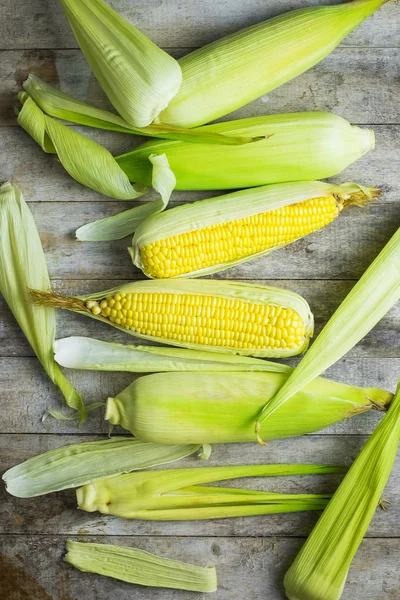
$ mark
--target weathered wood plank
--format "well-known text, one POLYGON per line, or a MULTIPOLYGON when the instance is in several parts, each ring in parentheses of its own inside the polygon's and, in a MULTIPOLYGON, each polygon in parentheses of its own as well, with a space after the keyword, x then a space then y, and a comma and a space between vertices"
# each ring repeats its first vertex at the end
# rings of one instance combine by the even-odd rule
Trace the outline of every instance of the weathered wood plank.
MULTIPOLYGON (((74 489, 38 498, 20 499, 10 496, 0 485, 0 533, 34 534, 61 533, 65 535, 84 533, 100 535, 174 535, 191 536, 195 532, 200 536, 306 536, 318 518, 318 512, 201 521, 195 522, 158 522, 131 520, 76 510, 76 501, 74 489)), ((253 444, 215 445, 207 466, 233 464, 292 463, 327 463, 351 465, 367 438, 363 436, 312 435, 294 439, 271 441, 266 448, 253 444)), ((265 490, 287 493, 333 493, 342 477, 338 475, 308 476, 241 479, 214 485, 265 490)), ((0 435, 0 454, 2 458, 2 468, 6 469, 39 452, 76 440, 77 436, 32 436, 0 435)), ((400 463, 397 461, 385 491, 384 498, 392 503, 387 511, 377 510, 368 532, 368 537, 395 537, 400 535, 400 463)), ((163 468, 203 467, 204 463, 193 456, 163 468)))
MULTIPOLYGON (((6 433, 107 433, 108 425, 103 419, 103 408, 91 413, 86 422, 77 430, 75 424, 50 418, 43 423, 41 419, 47 408, 64 411, 67 415, 67 408, 63 398, 44 372, 35 358, 0 358, 0 388, 2 392, 0 407, 1 432, 6 433)), ((346 358, 336 364, 327 372, 326 376, 345 383, 367 387, 372 386, 394 391, 400 372, 400 358, 384 359, 354 359, 346 358)), ((119 392, 132 382, 137 375, 128 373, 96 372, 67 370, 67 376, 80 392, 87 403, 103 401, 119 392)), ((347 434, 370 433, 373 429, 381 416, 374 411, 364 414, 335 425, 329 429, 327 433, 347 434)), ((75 333, 83 333, 80 329, 75 329, 75 333)))
MULTIPOLYGON (((200 6, 195 2, 183 3, 178 0, 161 1, 157 0, 138 0, 133 4, 126 0, 114 0, 111 4, 120 14, 129 20, 156 43, 164 47, 195 47, 200 46, 245 27, 293 9, 307 6, 339 3, 334 0, 288 0, 284 2, 277 0, 270 0, 267 4, 261 0, 248 0, 245 5, 239 0, 226 0, 216 3, 211 0, 204 0, 200 6)), ((12 0, 3 0, 1 4, 2 14, 0 25, 1 48, 76 48, 77 44, 70 29, 58 0, 33 0, 24 3, 24 10, 16 11, 12 0)), ((344 41, 344 45, 357 46, 398 46, 398 32, 396 22, 396 6, 390 4, 380 10, 364 23, 344 41)))
MULTIPOLYGON (((305 540, 297 538, 277 538, 257 539, 247 538, 231 539, 216 537, 206 539, 170 537, 136 538, 78 536, 78 541, 116 544, 137 547, 167 557, 202 565, 212 564, 216 566, 218 579, 218 593, 214 596, 220 600, 229 600, 242 596, 249 600, 258 600, 263 597, 273 600, 284 600, 283 577, 305 540)), ((116 596, 121 600, 172 600, 178 597, 183 600, 199 600, 206 595, 196 593, 136 586, 96 575, 80 572, 62 561, 65 551, 65 538, 61 536, 1 536, 0 541, 3 567, 7 577, 4 590, 10 600, 19 600, 29 595, 30 600, 68 600, 82 597, 82 590, 85 590, 85 600, 107 600, 116 596)), ((366 600, 393 600, 398 597, 400 586, 398 563, 400 559, 400 540, 391 539, 383 540, 370 539, 363 541, 350 569, 342 600, 352 600, 357 597, 366 600)))
MULTIPOLYGON (((400 63, 400 49, 376 48, 345 48, 340 48, 312 69, 277 89, 230 115, 229 118, 237 118, 275 113, 296 112, 314 110, 333 111, 355 124, 391 124, 400 122, 400 109, 397 101, 400 91, 400 80, 397 76, 400 63)), ((28 74, 33 72, 46 81, 81 100, 102 108, 110 109, 110 104, 91 71, 82 53, 73 50, 32 50, 0 51, 2 70, 0 77, 0 125, 16 125, 14 110, 16 96, 28 74)), ((175 57, 186 53, 184 49, 170 50, 175 57)))
MULTIPOLYGON (((353 286, 355 281, 343 281, 257 280, 263 284, 286 288, 301 294, 307 299, 314 313, 316 322, 315 333, 316 336, 353 286)), ((393 358, 400 357, 399 332, 400 304, 396 304, 389 312, 376 326, 349 354, 348 358, 393 358)), ((59 310, 57 314, 57 337, 64 337, 75 335, 87 335, 93 337, 99 337, 106 340, 132 344, 139 343, 139 340, 112 327, 82 316, 59 310)), ((15 356, 32 356, 32 351, 4 301, 0 296, 0 356, 4 357, 15 356)), ((76 295, 108 289, 119 285, 120 281, 110 280, 93 281, 94 280, 74 280, 54 281, 53 285, 59 292, 71 295, 76 295)))
MULTIPOLYGON (((106 197, 79 184, 68 175, 54 155, 45 154, 27 133, 15 127, 1 129, 0 146, 0 176, 2 180, 11 179, 21 187, 27 201, 35 202, 44 201, 73 201, 81 203, 85 201, 107 201, 106 197)), ((338 182, 354 181, 367 185, 376 185, 385 190, 385 202, 399 202, 399 184, 396 170, 392 167, 400 163, 400 152, 398 142, 400 134, 400 126, 392 125, 373 125, 376 136, 376 150, 369 152, 333 179, 338 182)), ((114 154, 125 153, 142 141, 139 137, 78 127, 77 130, 104 145, 114 154)), ((174 192, 173 200, 185 201, 218 195, 214 193, 174 192)), ((118 210, 131 207, 131 202, 119 203, 118 210)), ((77 225, 83 223, 78 220, 77 225)), ((80 208, 75 206, 75 211, 80 208)))

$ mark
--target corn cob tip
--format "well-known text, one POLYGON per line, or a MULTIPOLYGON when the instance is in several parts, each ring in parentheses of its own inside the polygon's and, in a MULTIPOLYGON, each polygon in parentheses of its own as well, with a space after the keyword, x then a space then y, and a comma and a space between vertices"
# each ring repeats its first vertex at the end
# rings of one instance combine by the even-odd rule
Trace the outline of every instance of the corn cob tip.
POLYGON ((83 311, 87 312, 89 307, 81 300, 79 298, 64 296, 52 291, 45 291, 33 289, 29 289, 28 291, 31 302, 35 304, 51 308, 68 309, 78 311, 83 311))
POLYGON ((372 200, 380 197, 383 193, 381 189, 373 187, 361 187, 358 191, 348 194, 341 194, 340 197, 336 197, 341 210, 346 207, 354 205, 356 206, 363 207, 368 202, 372 200))

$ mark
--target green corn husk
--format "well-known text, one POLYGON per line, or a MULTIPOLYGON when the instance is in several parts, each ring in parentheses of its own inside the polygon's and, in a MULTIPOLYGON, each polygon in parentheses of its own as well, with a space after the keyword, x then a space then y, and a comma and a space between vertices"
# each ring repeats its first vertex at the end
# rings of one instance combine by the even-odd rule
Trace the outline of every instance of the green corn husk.
POLYGON ((169 445, 151 444, 128 438, 113 438, 105 440, 67 445, 36 456, 6 471, 2 476, 8 493, 16 497, 25 498, 35 497, 62 490, 81 486, 96 480, 172 462, 185 457, 199 450, 201 445, 169 445))
MULTIPOLYGON (((113 425, 119 425, 132 432, 138 439, 168 444, 181 443, 222 443, 249 442, 254 440, 254 419, 268 400, 274 397, 288 379, 293 369, 286 367, 286 372, 278 372, 274 363, 266 363, 265 370, 272 364, 271 372, 213 372, 180 372, 160 373, 140 377, 115 397, 108 399, 105 418, 113 425)), ((372 388, 360 388, 339 383, 319 377, 293 396, 263 424, 259 433, 263 439, 285 438, 315 432, 339 421, 373 409, 386 410, 392 398, 392 393, 372 388)))
POLYGON ((337 174, 368 151, 374 148, 374 136, 373 131, 350 125, 346 120, 332 113, 315 112, 286 114, 251 118, 208 125, 200 130, 228 135, 252 137, 268 137, 253 143, 235 146, 196 144, 179 141, 150 141, 115 159, 130 180, 149 185, 151 180, 151 165, 147 162, 150 154, 166 154, 170 166, 176 177, 176 189, 185 190, 229 189, 253 187, 262 185, 292 181, 309 181, 326 178, 337 174))
POLYGON ((31 73, 23 84, 24 90, 46 115, 86 126, 115 131, 128 134, 175 140, 224 144, 228 145, 252 142, 253 138, 227 136, 206 131, 199 131, 165 125, 150 124, 146 127, 133 127, 119 116, 106 110, 102 110, 75 99, 43 81, 36 75, 31 73))
POLYGON ((62 374, 53 356, 53 345, 55 334, 55 311, 32 305, 28 295, 28 288, 35 288, 44 292, 48 291, 51 287, 41 241, 31 213, 18 188, 8 182, 0 186, 0 291, 33 350, 50 378, 60 389, 69 407, 75 410, 74 417, 83 422, 86 417, 87 411, 99 407, 98 403, 85 407, 81 397, 62 374))
POLYGON ((178 62, 158 47, 104 2, 100 0, 60 0, 76 39, 92 70, 111 102, 118 112, 128 123, 138 127, 146 127, 164 109, 179 90, 182 80, 182 73, 178 62))
POLYGON ((344 472, 346 468, 332 465, 260 465, 216 467, 145 472, 118 476, 86 485, 76 491, 78 508, 90 512, 98 511, 104 514, 111 514, 119 517, 152 520, 193 520, 291 512, 307 510, 322 510, 326 505, 330 496, 322 494, 284 494, 229 488, 205 487, 197 484, 208 483, 242 477, 337 473, 344 472))
POLYGON ((368 528, 387 482, 395 460, 400 438, 400 385, 388 412, 360 453, 334 495, 285 577, 284 584, 287 597, 291 600, 339 600, 342 596, 350 565, 368 528))
POLYGON ((58 340, 54 343, 55 361, 63 367, 87 370, 122 371, 140 373, 147 373, 177 371, 233 372, 248 371, 258 371, 277 372, 290 374, 293 369, 287 365, 248 357, 196 350, 151 346, 137 346, 106 342, 91 338, 75 336, 58 340))
MULTIPOLYGON (((276 210, 312 199, 322 199, 333 198, 336 217, 347 205, 356 204, 361 206, 369 199, 381 193, 376 188, 360 186, 352 183, 336 185, 319 182, 294 182, 290 183, 270 185, 241 191, 176 207, 148 218, 137 227, 129 252, 133 262, 148 278, 156 277, 143 257, 142 251, 149 245, 159 241, 198 231, 211 226, 222 224, 276 210)), ((250 254, 243 253, 239 258, 232 260, 215 264, 214 257, 204 256, 202 267, 192 271, 177 259, 176 265, 180 272, 178 275, 168 274, 167 260, 162 263, 165 272, 159 277, 194 277, 212 274, 268 254, 283 245, 268 247, 265 241, 266 249, 250 254)), ((186 244, 194 249, 195 254, 205 252, 200 238, 189 239, 189 242, 180 241, 184 249, 186 244)), ((297 234, 297 239, 305 235, 301 218, 293 217, 292 225, 297 234)), ((237 245, 234 237, 226 239, 221 236, 218 241, 223 245, 237 245)), ((275 236, 278 226, 271 228, 270 235, 275 236)))
POLYGON ((63 559, 81 571, 99 574, 130 583, 146 586, 188 590, 206 593, 217 591, 217 580, 216 571, 214 566, 201 567, 187 563, 158 556, 136 548, 130 548, 108 544, 86 543, 68 540, 66 545, 68 552, 63 559))
MULTIPOLYGON (((152 280, 132 282, 112 289, 84 296, 72 297, 63 296, 53 292, 47 293, 31 289, 32 301, 41 305, 68 310, 89 316, 134 336, 176 346, 197 350, 209 350, 221 353, 236 354, 264 357, 281 358, 297 355, 305 350, 313 333, 313 316, 306 300, 296 293, 284 289, 267 286, 228 281, 186 279, 180 280, 152 280), (101 314, 100 305, 103 300, 115 295, 136 294, 162 294, 160 308, 146 314, 153 319, 152 325, 157 326, 155 320, 161 315, 168 315, 169 307, 164 303, 167 295, 181 295, 219 298, 264 306, 282 307, 296 311, 303 323, 304 333, 299 344, 295 347, 263 347, 259 348, 214 345, 209 341, 197 343, 174 338, 167 331, 148 335, 136 329, 130 329, 111 321, 101 314)), ((200 324, 194 326, 195 331, 204 336, 204 327, 200 324)), ((189 318, 189 308, 186 309, 185 320, 189 318)), ((237 315, 234 322, 239 322, 241 316, 237 315)), ((222 334, 225 331, 221 323, 222 334)))
POLYGON ((356 27, 387 0, 355 0, 335 6, 312 7, 289 12, 230 35, 193 52, 179 60, 183 75, 183 83, 178 93, 155 121, 161 123, 192 127, 212 121, 233 111, 279 86, 312 67, 326 56, 356 27))
POLYGON ((271 419, 273 414, 289 402, 292 396, 298 392, 322 373, 343 356, 369 332, 400 298, 400 227, 347 296, 320 333, 310 349, 289 378, 274 397, 267 403, 257 418, 255 429, 260 441, 259 431, 263 423, 271 419))

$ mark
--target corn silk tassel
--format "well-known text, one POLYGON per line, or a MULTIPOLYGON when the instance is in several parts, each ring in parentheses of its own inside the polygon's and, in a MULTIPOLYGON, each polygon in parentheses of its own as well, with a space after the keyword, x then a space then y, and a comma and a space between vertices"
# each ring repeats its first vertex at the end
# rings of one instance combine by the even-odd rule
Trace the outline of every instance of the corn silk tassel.
POLYGON ((259 433, 262 424, 290 400, 292 396, 301 390, 338 360, 357 344, 396 303, 400 298, 400 227, 353 288, 325 326, 307 353, 285 383, 271 400, 265 406, 257 418, 255 429, 258 439, 262 443, 259 433))
POLYGON ((69 540, 66 542, 67 550, 64 560, 81 571, 88 572, 110 577, 130 583, 145 586, 178 589, 207 593, 217 591, 217 578, 215 566, 200 567, 192 564, 154 555, 140 549, 107 544, 85 543, 69 540))
POLYGON ((32 301, 54 308, 66 309, 86 315, 113 326, 129 334, 142 338, 187 348, 265 357, 286 357, 298 354, 305 350, 313 333, 313 316, 307 302, 299 295, 288 290, 266 286, 227 281, 179 279, 175 280, 152 280, 132 282, 110 290, 79 297, 69 297, 50 292, 31 290, 32 301))
POLYGON ((178 62, 158 47, 102 0, 60 0, 76 39, 92 70, 109 99, 120 115, 133 126, 146 127, 164 109, 179 90, 182 80, 182 73, 178 62))
MULTIPOLYGON (((55 334, 55 311, 32 304, 29 298, 28 289, 33 287, 45 293, 51 289, 50 281, 40 238, 31 213, 21 194, 20 189, 8 182, 0 186, 0 291, 32 348, 51 380, 59 387, 68 405, 75 411, 71 418, 84 422, 88 411, 98 407, 99 403, 85 406, 79 393, 74 389, 61 372, 53 357, 53 345, 55 334)), ((57 411, 49 411, 51 414, 61 416, 57 411)))
POLYGON ((46 115, 81 125, 136 135, 182 141, 215 143, 231 145, 247 143, 254 140, 250 137, 236 137, 215 133, 210 131, 194 130, 159 124, 151 124, 146 127, 134 127, 118 115, 108 111, 87 104, 74 98, 43 81, 36 75, 31 73, 23 84, 23 89, 46 115))
MULTIPOLYGON (((293 369, 284 365, 259 360, 262 372, 253 371, 255 365, 238 364, 237 372, 224 372, 225 364, 219 372, 197 372, 197 365, 192 366, 192 372, 165 372, 140 377, 114 397, 108 398, 105 417, 113 425, 119 425, 130 431, 138 439, 168 444, 185 443, 226 443, 249 442, 254 441, 254 419, 268 400, 274 397, 288 379, 293 369)), ((321 378, 317 378, 296 394, 262 424, 259 434, 264 439, 273 439, 297 436, 318 431, 339 421, 372 410, 385 411, 392 398, 392 394, 384 390, 351 386, 321 378)), ((155 356, 155 367, 160 362, 155 356)))
POLYGON ((135 265, 149 278, 193 277, 211 274, 265 255, 331 223, 345 207, 354 204, 361 206, 371 198, 380 193, 378 189, 354 184, 333 185, 321 182, 296 182, 292 183, 269 185, 183 205, 158 214, 143 221, 136 230, 129 252, 135 265))
POLYGON ((22 463, 13 467, 4 473, 2 477, 8 493, 16 497, 25 498, 35 497, 62 490, 81 486, 90 482, 120 474, 173 462, 190 455, 200 449, 201 445, 166 445, 147 443, 129 438, 117 437, 105 440, 66 445, 33 457, 22 463))
POLYGON ((330 496, 325 494, 286 494, 230 488, 205 487, 200 484, 244 477, 339 473, 346 471, 344 467, 332 465, 291 465, 279 464, 271 465, 231 466, 142 472, 132 473, 94 482, 79 488, 76 492, 79 508, 88 512, 98 511, 104 514, 111 514, 118 517, 152 520, 192 520, 244 516, 313 510, 320 510, 325 508, 330 496))
POLYGON ((156 119, 157 123, 193 127, 212 121, 233 111, 276 88, 312 67, 325 57, 354 29, 365 19, 384 4, 386 0, 354 0, 334 6, 311 7, 289 12, 239 31, 196 50, 179 60, 183 75, 183 82, 178 92, 156 119))
POLYGON ((285 576, 284 584, 287 597, 291 600, 339 600, 342 595, 351 563, 366 532, 373 517, 395 461, 400 437, 400 384, 394 399, 387 413, 359 454, 317 523, 297 557, 285 576))

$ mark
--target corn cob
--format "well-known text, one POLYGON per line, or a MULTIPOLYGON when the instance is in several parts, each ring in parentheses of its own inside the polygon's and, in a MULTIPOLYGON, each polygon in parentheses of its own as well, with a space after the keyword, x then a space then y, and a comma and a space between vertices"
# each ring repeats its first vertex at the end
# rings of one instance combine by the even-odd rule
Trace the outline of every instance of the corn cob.
MULTIPOLYGON (((138 439, 166 444, 251 442, 254 438, 254 418, 267 401, 274 396, 289 378, 292 371, 288 366, 285 371, 277 372, 274 363, 268 363, 272 366, 270 372, 226 372, 222 373, 200 372, 178 372, 160 373, 140 377, 115 397, 107 400, 106 417, 112 425, 119 425, 130 431, 138 439)), ((360 388, 339 383, 322 378, 317 378, 294 396, 262 425, 260 433, 264 439, 286 438, 315 432, 339 421, 370 410, 385 410, 392 399, 390 392, 373 388, 360 388)), ((254 367, 250 363, 249 370, 254 367)))
POLYGON ((266 286, 207 280, 155 281, 134 282, 111 290, 77 298, 71 298, 52 293, 32 291, 32 298, 37 303, 55 308, 62 308, 85 314, 112 325, 132 335, 188 348, 203 348, 247 355, 274 357, 292 356, 303 352, 307 347, 313 331, 313 317, 307 302, 299 295, 289 291, 266 286))
POLYGON ((219 118, 272 90, 307 70, 325 57, 354 29, 365 19, 382 5, 387 0, 356 0, 333 6, 312 7, 289 12, 225 37, 189 54, 178 61, 182 69, 183 81, 179 91, 154 121, 157 123, 194 127, 219 118))
POLYGON ((174 141, 150 141, 121 156, 116 157, 116 161, 131 181, 151 186, 152 167, 148 157, 153 154, 166 154, 170 166, 176 178, 176 189, 192 190, 244 188, 290 181, 307 181, 329 177, 337 174, 369 150, 374 148, 374 136, 373 131, 350 125, 347 121, 334 113, 298 113, 250 118, 204 126, 200 130, 228 135, 265 138, 252 143, 232 146, 174 141))
POLYGON ((137 229, 129 252, 135 265, 142 269, 145 275, 152 278, 165 278, 208 275, 270 252, 321 228, 333 221, 345 207, 351 204, 362 205, 370 197, 380 193, 374 188, 366 188, 353 184, 337 186, 319 182, 299 182, 286 184, 279 184, 237 192, 223 196, 180 206, 147 219, 141 223, 137 229))

